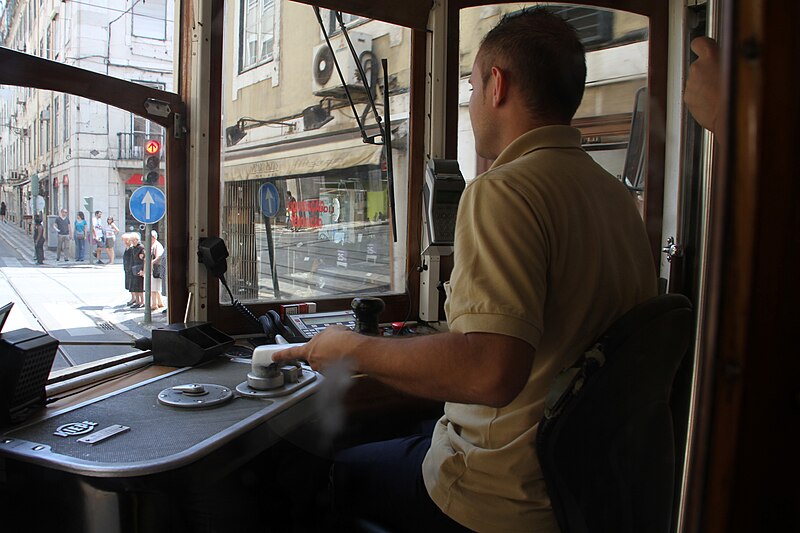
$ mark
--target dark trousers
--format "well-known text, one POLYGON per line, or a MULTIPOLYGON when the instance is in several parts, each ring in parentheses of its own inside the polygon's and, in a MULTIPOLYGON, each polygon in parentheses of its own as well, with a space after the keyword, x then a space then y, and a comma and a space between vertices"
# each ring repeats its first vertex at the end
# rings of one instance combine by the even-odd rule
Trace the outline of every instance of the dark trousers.
POLYGON ((43 263, 44 257, 44 242, 43 240, 40 242, 35 244, 35 256, 36 262, 40 264, 43 263))
POLYGON ((352 523, 355 517, 363 518, 395 533, 404 532, 437 532, 441 533, 470 531, 445 515, 430 498, 424 485, 422 473, 422 462, 430 446, 434 420, 424 425, 419 434, 385 441, 365 444, 346 449, 336 454, 332 471, 333 504, 337 514, 338 530, 343 531, 354 531, 352 523))

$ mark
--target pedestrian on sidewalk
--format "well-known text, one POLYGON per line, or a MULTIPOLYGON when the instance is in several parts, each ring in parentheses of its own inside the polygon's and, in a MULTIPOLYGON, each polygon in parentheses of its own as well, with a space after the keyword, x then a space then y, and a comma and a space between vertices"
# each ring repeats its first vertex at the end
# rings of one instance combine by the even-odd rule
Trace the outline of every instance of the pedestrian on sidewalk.
POLYGON ((67 210, 62 208, 60 211, 60 215, 55 220, 52 228, 58 232, 57 253, 56 262, 60 261, 63 252, 65 262, 69 261, 68 257, 69 249, 69 244, 71 237, 71 224, 67 214, 67 210))
POLYGON ((124 305, 130 306, 136 303, 136 301, 132 287, 134 275, 132 271, 134 250, 132 244, 131 233, 124 233, 120 236, 125 247, 122 260, 124 275, 124 288, 130 292, 130 300, 124 305))
POLYGON ((96 264, 105 264, 100 260, 101 253, 104 248, 105 233, 102 218, 102 211, 95 211, 95 217, 93 221, 93 240, 96 247, 95 250, 96 264))
POLYGON ((293 196, 291 191, 287 189, 286 194, 286 230, 296 231, 296 229, 293 225, 292 217, 295 216, 296 208, 296 200, 293 196))
POLYGON ((7 223, 6 217, 7 213, 7 207, 4 201, 0 202, 0 221, 7 223))
MULTIPOLYGON (((161 295, 166 298, 168 296, 167 293, 167 249, 164 245, 164 250, 161 259, 160 263, 161 283, 161 295)), ((162 313, 166 314, 167 310, 165 304, 163 307, 162 313)))
POLYGON ((44 260, 44 244, 45 240, 44 235, 44 231, 41 215, 36 215, 34 219, 34 224, 33 239, 34 243, 36 264, 42 265, 44 260))
POLYGON ((75 258, 76 262, 80 262, 84 261, 85 249, 88 225, 83 212, 79 210, 74 226, 75 252, 75 258))
POLYGON ((156 310, 164 307, 161 295, 162 282, 161 275, 161 262, 164 251, 164 247, 158 240, 158 234, 156 230, 151 230, 152 243, 151 248, 151 255, 152 259, 151 268, 151 285, 150 289, 151 295, 151 310, 156 310))
POLYGON ((114 248, 116 235, 121 232, 115 223, 113 217, 108 217, 106 226, 105 227, 105 248, 108 258, 108 264, 113 264, 115 251, 114 248))
POLYGON ((131 282, 131 291, 134 296, 135 303, 130 306, 132 309, 144 307, 144 273, 145 249, 141 242, 141 235, 137 232, 131 232, 130 237, 132 256, 131 271, 133 275, 131 282))

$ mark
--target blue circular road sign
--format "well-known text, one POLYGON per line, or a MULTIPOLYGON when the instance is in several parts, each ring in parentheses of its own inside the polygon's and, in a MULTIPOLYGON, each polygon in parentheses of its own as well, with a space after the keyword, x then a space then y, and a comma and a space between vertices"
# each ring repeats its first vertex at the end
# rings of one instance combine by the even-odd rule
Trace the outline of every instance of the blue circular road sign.
POLYGON ((131 196, 129 203, 130 212, 135 219, 142 223, 149 224, 157 222, 162 219, 165 214, 166 208, 165 193, 156 187, 148 186, 143 186, 136 189, 131 196))
POLYGON ((259 190, 261 209, 263 216, 270 217, 274 217, 278 212, 281 202, 279 193, 277 187, 271 183, 263 183, 259 190))

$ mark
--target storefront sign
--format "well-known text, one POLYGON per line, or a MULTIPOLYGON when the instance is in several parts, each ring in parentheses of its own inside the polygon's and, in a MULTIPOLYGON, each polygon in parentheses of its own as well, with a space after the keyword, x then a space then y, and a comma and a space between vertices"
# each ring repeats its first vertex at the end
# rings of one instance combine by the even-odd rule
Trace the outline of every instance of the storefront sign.
POLYGON ((321 213, 334 213, 334 205, 326 204, 323 200, 315 199, 306 201, 294 201, 289 203, 288 210, 290 214, 292 226, 297 227, 317 228, 322 226, 322 222, 321 213))

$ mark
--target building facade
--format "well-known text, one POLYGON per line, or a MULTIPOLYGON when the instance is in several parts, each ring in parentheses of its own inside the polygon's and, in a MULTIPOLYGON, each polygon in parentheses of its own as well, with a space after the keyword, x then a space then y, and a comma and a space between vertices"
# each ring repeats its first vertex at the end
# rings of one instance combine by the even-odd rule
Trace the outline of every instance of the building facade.
MULTIPOLYGON (((163 140, 160 128, 141 117, 85 98, 27 88, 1 87, 0 92, 0 195, 8 207, 10 220, 28 225, 33 215, 54 216, 64 207, 73 221, 80 210, 90 219, 92 211, 103 211, 103 221, 110 215, 122 231, 139 229, 139 223, 131 217, 128 207, 130 194, 142 181, 145 142, 150 139, 163 140)), ((91 2, 65 2, 57 0, 6 0, 0 16, 0 39, 4 46, 66 64, 167 90, 173 90, 173 48, 174 2, 170 0, 150 0, 143 2, 124 0, 98 0, 91 2)), ((163 185, 165 177, 160 175, 157 184, 163 185)))
POLYGON ((222 233, 231 251, 230 283, 237 299, 248 300, 282 298, 317 298, 335 294, 398 290, 403 278, 394 273, 403 272, 406 210, 411 37, 408 29, 352 15, 335 13, 286 0, 239 0, 226 3, 225 73, 223 86, 222 233), (264 216, 263 189, 274 190, 279 202, 275 216, 264 216), (395 192, 395 220, 402 222, 390 227, 391 195, 395 192), (387 151, 382 129, 391 131, 391 151, 387 151), (398 232, 397 242, 393 242, 392 229, 398 232))

